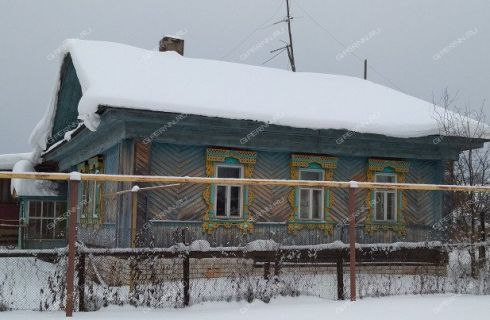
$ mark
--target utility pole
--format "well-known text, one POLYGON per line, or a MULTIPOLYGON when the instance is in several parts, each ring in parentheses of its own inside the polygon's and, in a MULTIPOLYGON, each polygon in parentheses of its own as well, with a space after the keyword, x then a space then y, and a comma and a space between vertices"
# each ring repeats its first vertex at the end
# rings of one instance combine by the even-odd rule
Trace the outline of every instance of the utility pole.
POLYGON ((283 41, 286 45, 277 49, 270 51, 270 53, 277 53, 269 59, 264 62, 263 64, 264 64, 270 61, 276 57, 284 51, 287 50, 288 57, 290 64, 291 69, 294 73, 296 70, 293 46, 292 35, 291 24, 291 20, 295 17, 291 17, 290 12, 290 0, 286 0, 287 15, 284 19, 273 24, 275 25, 281 23, 286 22, 288 26, 288 30, 289 42, 287 43, 283 41))
POLYGON ((287 13, 287 20, 288 28, 289 40, 288 51, 288 55, 290 62, 292 72, 296 72, 296 68, 295 63, 293 45, 292 36, 291 25, 291 21, 292 17, 290 15, 290 0, 284 0, 286 1, 287 13))
POLYGON ((367 80, 367 59, 365 59, 364 62, 364 79, 367 80))

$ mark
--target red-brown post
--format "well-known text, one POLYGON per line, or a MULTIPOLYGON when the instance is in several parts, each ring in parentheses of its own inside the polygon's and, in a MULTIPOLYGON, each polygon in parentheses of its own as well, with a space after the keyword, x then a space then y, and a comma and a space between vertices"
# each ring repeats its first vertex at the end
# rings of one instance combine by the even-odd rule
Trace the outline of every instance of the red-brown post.
POLYGON ((68 257, 66 281, 67 281, 66 288, 67 292, 65 309, 66 317, 73 317, 74 301, 75 290, 74 285, 75 263, 77 224, 78 191, 81 178, 80 174, 76 173, 72 173, 70 176, 69 187, 69 200, 70 204, 69 219, 68 244, 68 257))
POLYGON ((356 258, 355 253, 356 233, 355 224, 356 226, 355 211, 355 182, 351 182, 351 186, 349 189, 349 199, 348 203, 349 217, 349 236, 350 258, 350 264, 349 262, 350 270, 350 293, 351 291, 350 297, 351 301, 356 301, 356 258))

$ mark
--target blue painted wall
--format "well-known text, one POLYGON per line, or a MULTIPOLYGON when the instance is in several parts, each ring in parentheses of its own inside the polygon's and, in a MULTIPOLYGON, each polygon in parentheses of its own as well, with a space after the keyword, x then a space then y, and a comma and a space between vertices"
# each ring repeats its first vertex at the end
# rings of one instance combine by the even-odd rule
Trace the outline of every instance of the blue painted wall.
MULTIPOLYGON (((203 232, 200 222, 207 208, 202 195, 204 187, 196 185, 186 185, 149 192, 148 210, 149 216, 161 221, 152 223, 154 236, 157 244, 164 246, 171 245, 170 241, 174 235, 170 230, 177 230, 183 227, 188 227, 193 231, 192 239, 206 239, 216 245, 234 245, 255 239, 265 239, 269 237, 288 244, 311 244, 343 239, 347 241, 345 227, 339 226, 347 220, 347 189, 333 189, 334 204, 331 213, 333 220, 339 224, 332 236, 326 236, 320 232, 302 229, 297 236, 289 234, 287 228, 288 217, 292 210, 287 199, 290 187, 254 186, 250 188, 256 198, 249 210, 255 215, 268 207, 274 208, 267 211, 267 215, 259 214, 254 235, 244 235, 236 229, 220 229, 209 235, 203 232), (286 199, 277 206, 271 205, 281 198, 286 199)), ((407 205, 404 214, 409 233, 404 237, 390 231, 379 231, 369 235, 364 234, 362 225, 367 216, 365 212, 359 216, 358 236, 363 242, 378 242, 407 240, 414 241, 424 241, 429 235, 430 227, 441 214, 441 202, 440 193, 427 191, 406 191, 403 196, 407 198, 407 205)), ((152 147, 151 160, 151 175, 205 176, 205 146, 188 146, 160 143, 154 143, 152 147)), ((290 179, 290 153, 258 151, 253 178, 268 179, 290 179)), ((433 161, 406 159, 410 164, 410 170, 406 182, 417 183, 442 183, 440 161, 433 161)), ((343 181, 355 180, 366 181, 367 165, 368 157, 339 157, 334 174, 334 180, 343 181)), ((361 189, 356 196, 356 208, 364 206, 367 196, 367 191, 361 189)))

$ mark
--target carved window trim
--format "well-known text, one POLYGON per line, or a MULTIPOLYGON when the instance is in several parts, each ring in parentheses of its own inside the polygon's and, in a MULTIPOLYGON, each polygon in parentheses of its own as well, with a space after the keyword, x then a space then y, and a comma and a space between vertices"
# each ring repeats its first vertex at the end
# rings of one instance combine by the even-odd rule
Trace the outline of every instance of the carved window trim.
MULTIPOLYGON (((238 228, 245 233, 252 233, 254 229, 253 218, 252 213, 248 210, 254 199, 253 193, 250 191, 248 186, 242 186, 242 214, 241 218, 227 218, 217 217, 215 211, 215 185, 208 185, 203 192, 203 198, 207 205, 207 208, 204 214, 203 221, 203 230, 208 233, 212 233, 220 227, 229 228, 234 227, 238 228)), ((218 164, 239 164, 243 166, 243 178, 252 178, 253 172, 256 162, 257 155, 256 151, 239 150, 220 148, 207 148, 206 153, 206 177, 215 177, 216 173, 216 168, 218 164)))
MULTIPOLYGON (((293 234, 297 234, 300 230, 305 229, 311 230, 316 229, 322 230, 327 235, 332 235, 334 223, 331 217, 331 210, 334 204, 334 199, 333 194, 329 188, 323 188, 323 217, 319 220, 305 220, 299 218, 299 207, 300 187, 292 187, 289 193, 288 199, 292 209, 288 221, 288 231, 293 234)), ((333 157, 317 155, 299 154, 292 154, 290 163, 291 177, 292 180, 298 180, 300 169, 322 169, 324 174, 323 181, 332 181, 334 170, 337 165, 337 158, 333 157)))
MULTIPOLYGON (((400 235, 406 235, 407 230, 404 215, 407 205, 407 200, 404 191, 399 190, 397 191, 396 202, 397 209, 396 214, 396 219, 393 221, 377 221, 375 218, 376 194, 376 190, 369 190, 366 200, 366 205, 368 211, 364 226, 366 234, 371 234, 376 231, 385 230, 385 231, 390 230, 399 234, 400 235)), ((409 170, 409 162, 407 161, 379 159, 368 159, 367 178, 367 182, 375 182, 377 172, 378 173, 391 173, 396 175, 397 181, 399 183, 404 183, 409 170)))

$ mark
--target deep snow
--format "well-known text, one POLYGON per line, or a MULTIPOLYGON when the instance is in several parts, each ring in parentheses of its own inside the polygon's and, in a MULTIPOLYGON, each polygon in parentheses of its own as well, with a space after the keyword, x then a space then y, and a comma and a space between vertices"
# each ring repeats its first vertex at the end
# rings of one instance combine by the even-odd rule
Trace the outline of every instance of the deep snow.
MULTIPOLYGON (((251 303, 243 302, 217 302, 200 304, 184 309, 155 309, 112 306, 95 312, 81 313, 74 313, 74 319, 112 319, 117 320, 142 318, 146 320, 159 319, 186 320, 227 320, 231 319, 240 320, 278 319, 285 320, 316 320, 325 318, 332 319, 355 320, 361 319, 366 320, 392 319, 403 320, 438 320, 487 319, 489 314, 490 296, 440 295, 426 296, 403 296, 365 299, 354 302, 346 301, 335 301, 309 297, 283 297, 275 299, 267 304, 255 301, 251 303)), ((0 313, 0 319, 22 320, 31 318, 36 319, 64 319, 63 311, 54 312, 14 311, 10 312, 0 313)))
MULTIPOLYGON (((381 134, 398 137, 418 137, 439 133, 439 126, 435 116, 433 104, 363 79, 340 75, 297 72, 219 61, 183 57, 174 52, 156 52, 117 43, 70 39, 62 47, 64 51, 59 60, 60 70, 64 55, 69 53, 81 84, 83 95, 78 106, 79 117, 89 129, 96 130, 99 124, 97 110, 100 105, 235 119, 247 119, 287 126, 316 129, 345 129, 356 132, 381 134)), ((53 91, 52 99, 45 115, 33 132, 30 139, 37 152, 46 148, 46 142, 50 134, 55 113, 56 97, 59 86, 59 81, 53 91)))

